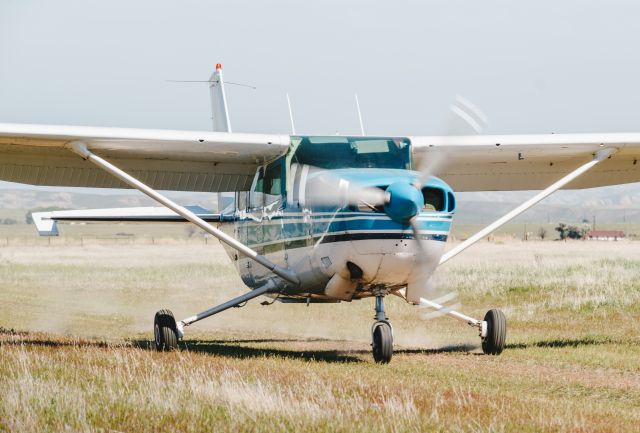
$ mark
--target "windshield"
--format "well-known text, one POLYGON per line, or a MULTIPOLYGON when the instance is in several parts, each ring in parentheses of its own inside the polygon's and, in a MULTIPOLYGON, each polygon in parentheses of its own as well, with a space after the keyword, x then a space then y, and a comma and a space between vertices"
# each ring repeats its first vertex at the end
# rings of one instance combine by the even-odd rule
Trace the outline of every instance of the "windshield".
POLYGON ((409 139, 397 138, 376 138, 329 136, 322 137, 292 137, 295 145, 297 140, 299 144, 291 161, 300 164, 305 164, 327 169, 354 168, 378 168, 411 169, 410 144, 409 139))

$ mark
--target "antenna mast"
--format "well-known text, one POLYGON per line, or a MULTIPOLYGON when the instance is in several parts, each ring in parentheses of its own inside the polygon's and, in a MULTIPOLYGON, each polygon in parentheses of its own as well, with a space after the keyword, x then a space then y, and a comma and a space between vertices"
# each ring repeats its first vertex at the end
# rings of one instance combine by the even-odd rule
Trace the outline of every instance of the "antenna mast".
POLYGON ((359 121, 361 131, 361 135, 364 136, 365 134, 362 117, 360 107, 359 101, 357 93, 355 94, 355 98, 357 110, 359 121))
POLYGON ((291 134, 294 135, 296 134, 294 122, 293 118, 292 109, 290 98, 288 93, 287 92, 286 96, 288 107, 290 122, 291 130, 291 134))

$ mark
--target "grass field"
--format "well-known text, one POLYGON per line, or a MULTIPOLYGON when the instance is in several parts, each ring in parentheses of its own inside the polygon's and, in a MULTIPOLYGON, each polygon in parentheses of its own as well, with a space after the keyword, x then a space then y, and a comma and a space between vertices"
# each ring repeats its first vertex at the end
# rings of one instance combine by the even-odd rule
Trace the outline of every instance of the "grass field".
POLYGON ((504 309, 509 325, 507 350, 499 357, 482 356, 476 331, 448 318, 423 319, 424 313, 392 297, 387 311, 393 322, 397 351, 390 365, 375 365, 370 354, 369 331, 374 312, 372 300, 332 305, 261 305, 255 301, 187 328, 187 350, 161 354, 149 349, 154 311, 169 306, 181 318, 243 292, 242 284, 218 245, 167 243, 159 245, 41 245, 0 247, 0 431, 217 431, 399 431, 635 432, 640 422, 640 339, 637 328, 640 315, 640 242, 518 242, 480 243, 437 271, 437 285, 443 292, 458 291, 463 312, 481 317, 489 307, 504 309))

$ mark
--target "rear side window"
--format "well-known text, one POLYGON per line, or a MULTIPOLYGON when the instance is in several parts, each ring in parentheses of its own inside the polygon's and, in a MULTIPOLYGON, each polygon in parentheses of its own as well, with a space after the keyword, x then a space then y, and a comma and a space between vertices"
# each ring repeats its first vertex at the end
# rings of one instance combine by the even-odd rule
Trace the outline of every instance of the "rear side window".
POLYGON ((430 211, 443 211, 445 207, 445 194, 443 190, 438 188, 428 187, 422 189, 425 205, 423 210, 430 211))

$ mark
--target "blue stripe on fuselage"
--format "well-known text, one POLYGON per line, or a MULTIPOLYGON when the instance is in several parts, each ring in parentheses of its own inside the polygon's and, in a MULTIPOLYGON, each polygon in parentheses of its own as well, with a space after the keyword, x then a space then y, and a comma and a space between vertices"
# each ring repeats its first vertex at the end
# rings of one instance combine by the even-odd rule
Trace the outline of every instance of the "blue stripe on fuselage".
MULTIPOLYGON (((338 231, 361 230, 407 230, 411 226, 398 223, 385 216, 359 215, 337 215, 333 216, 329 215, 315 216, 304 221, 304 218, 299 218, 297 215, 292 217, 285 215, 274 217, 269 220, 259 221, 249 218, 239 221, 246 227, 264 227, 265 229, 270 226, 278 227, 282 227, 285 235, 288 236, 290 231, 299 232, 303 225, 307 232, 310 227, 313 233, 318 233, 338 231)), ((416 219, 416 225, 420 230, 424 230, 448 232, 451 226, 451 220, 438 217, 428 216, 422 216, 416 219)))
MULTIPOLYGON (((357 239, 362 240, 368 237, 372 239, 381 239, 381 234, 388 233, 391 237, 410 239, 414 237, 410 225, 403 225, 393 221, 383 214, 345 212, 333 214, 325 213, 305 216, 301 213, 273 215, 271 219, 260 221, 250 218, 238 220, 239 226, 243 228, 245 242, 249 245, 267 244, 275 242, 286 242, 291 239, 314 238, 321 236, 337 237, 342 240, 349 234, 357 234, 357 239)), ((440 215, 432 213, 424 213, 416 220, 416 224, 425 239, 446 241, 451 224, 450 214, 440 215)))
MULTIPOLYGON (((341 231, 382 230, 405 230, 410 228, 410 226, 397 223, 389 219, 377 219, 367 218, 365 219, 335 221, 314 221, 313 228, 313 232, 317 233, 341 231)), ((417 227, 421 230, 448 232, 451 224, 450 221, 433 220, 423 219, 418 219, 416 222, 417 227)))

